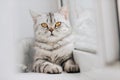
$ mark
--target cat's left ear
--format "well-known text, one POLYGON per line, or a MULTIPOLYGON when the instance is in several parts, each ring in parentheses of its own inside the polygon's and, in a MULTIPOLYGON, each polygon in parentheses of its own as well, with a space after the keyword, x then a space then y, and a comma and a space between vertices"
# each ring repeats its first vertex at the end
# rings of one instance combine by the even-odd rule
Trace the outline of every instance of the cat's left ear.
POLYGON ((66 6, 62 7, 60 10, 60 14, 61 14, 65 17, 66 21, 69 17, 69 14, 68 7, 66 6))
POLYGON ((37 17, 42 16, 40 15, 35 12, 31 10, 29 10, 30 13, 35 24, 37 21, 37 17))

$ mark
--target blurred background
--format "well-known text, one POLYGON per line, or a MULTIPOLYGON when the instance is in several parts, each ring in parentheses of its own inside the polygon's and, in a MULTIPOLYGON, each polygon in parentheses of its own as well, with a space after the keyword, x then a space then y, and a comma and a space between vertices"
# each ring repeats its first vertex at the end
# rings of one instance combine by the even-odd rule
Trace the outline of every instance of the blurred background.
POLYGON ((84 80, 97 80, 101 79, 104 80, 114 80, 120 79, 118 75, 120 72, 120 64, 119 57, 120 59, 119 46, 119 8, 120 4, 119 0, 66 0, 1 0, 0 3, 0 11, 1 9, 0 16, 0 47, 0 73, 1 71, 0 79, 3 80, 7 80, 11 79, 16 80, 22 80, 27 79, 31 80, 35 79, 37 80, 41 77, 47 77, 41 79, 46 80, 48 79, 51 80, 59 78, 61 80, 65 80, 70 79, 79 80, 80 78, 84 80), (23 75, 21 76, 14 73, 16 66, 15 68, 16 56, 14 55, 19 54, 15 50, 18 42, 26 38, 31 38, 34 36, 33 31, 33 23, 31 17, 28 10, 32 10, 39 13, 48 12, 55 12, 63 6, 67 6, 69 10, 71 26, 75 29, 73 30, 76 42, 75 43, 75 57, 81 68, 81 74, 73 75, 67 75, 67 73, 65 78, 65 75, 57 75, 53 76, 47 75, 48 76, 41 74, 38 78, 38 73, 37 75, 33 74, 23 75))

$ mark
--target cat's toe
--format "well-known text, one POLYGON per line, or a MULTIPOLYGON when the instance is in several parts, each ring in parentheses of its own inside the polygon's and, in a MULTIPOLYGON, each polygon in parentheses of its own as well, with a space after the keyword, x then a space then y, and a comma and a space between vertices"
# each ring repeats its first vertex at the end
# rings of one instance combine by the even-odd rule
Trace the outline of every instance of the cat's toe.
POLYGON ((41 72, 40 68, 41 66, 39 62, 35 62, 32 67, 32 72, 35 72, 40 73, 41 72))
POLYGON ((79 66, 77 65, 68 65, 64 67, 64 71, 66 71, 68 73, 79 73, 80 71, 79 66))
POLYGON ((40 65, 34 65, 33 69, 32 70, 33 72, 37 72, 40 73, 40 65))
POLYGON ((48 66, 50 67, 46 68, 45 73, 52 74, 58 74, 62 73, 62 67, 61 67, 57 65, 52 65, 54 66, 48 66))
POLYGON ((35 65, 32 69, 32 72, 40 72, 40 68, 39 65, 35 65))

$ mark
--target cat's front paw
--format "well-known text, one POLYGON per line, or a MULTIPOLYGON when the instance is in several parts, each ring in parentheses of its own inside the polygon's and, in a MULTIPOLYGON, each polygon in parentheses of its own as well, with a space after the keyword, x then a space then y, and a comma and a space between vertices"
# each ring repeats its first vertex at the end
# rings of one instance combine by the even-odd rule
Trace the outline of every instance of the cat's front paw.
POLYGON ((53 74, 59 74, 63 72, 61 71, 63 71, 61 66, 53 64, 54 65, 49 65, 44 71, 44 73, 53 74))
POLYGON ((36 61, 33 65, 32 71, 35 72, 41 73, 39 72, 43 73, 56 74, 62 73, 62 71, 63 71, 61 66, 48 62, 40 63, 43 61, 36 61))
POLYGON ((42 66, 40 65, 44 65, 39 62, 37 60, 35 63, 34 61, 32 68, 32 72, 35 72, 40 73, 41 72, 41 68, 42 66))
POLYGON ((76 63, 75 65, 73 64, 69 65, 65 65, 64 67, 64 71, 66 71, 68 73, 79 73, 80 71, 79 67, 76 63))

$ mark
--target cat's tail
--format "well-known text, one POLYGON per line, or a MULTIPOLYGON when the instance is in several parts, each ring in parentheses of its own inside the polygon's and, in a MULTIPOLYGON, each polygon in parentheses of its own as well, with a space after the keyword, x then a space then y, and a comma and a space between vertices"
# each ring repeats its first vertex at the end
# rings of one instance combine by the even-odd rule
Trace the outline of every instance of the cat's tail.
POLYGON ((18 52, 17 50, 18 54, 17 56, 19 57, 19 60, 17 64, 17 67, 20 72, 31 72, 32 56, 34 56, 32 54, 32 50, 33 40, 34 42, 33 38, 27 38, 20 40, 18 43, 18 52))

